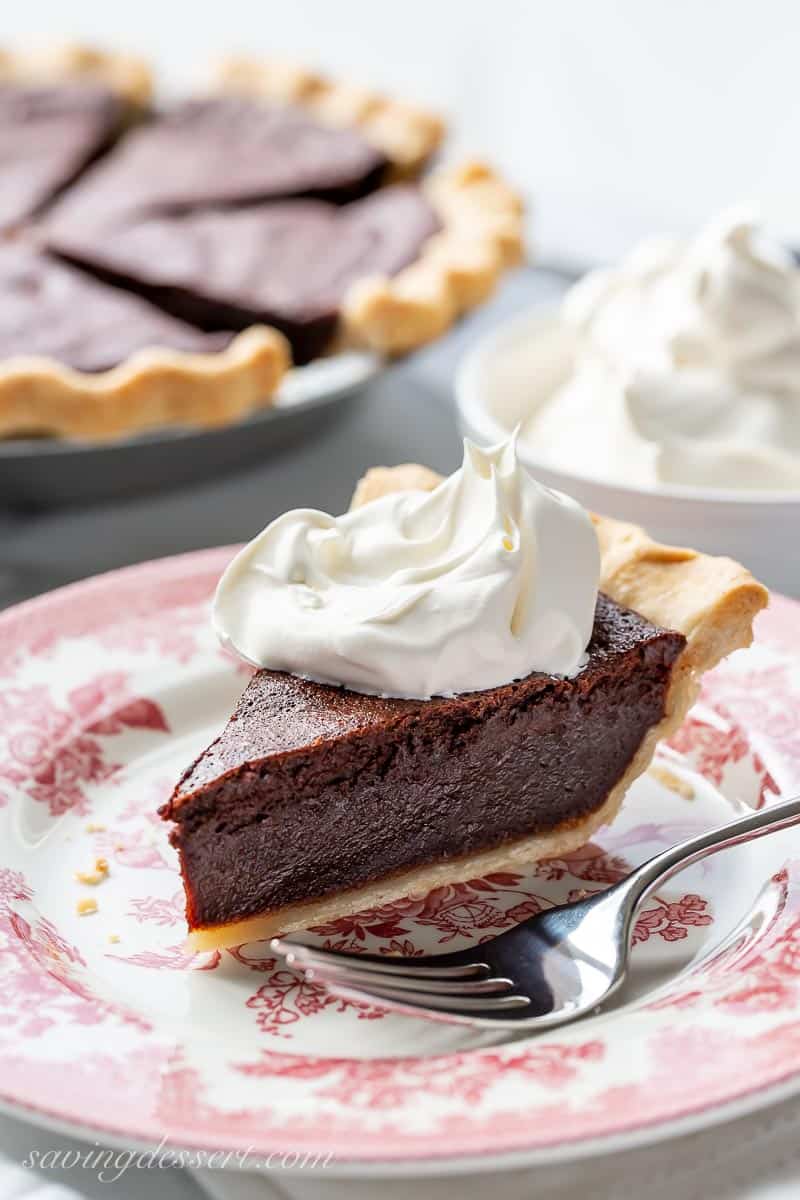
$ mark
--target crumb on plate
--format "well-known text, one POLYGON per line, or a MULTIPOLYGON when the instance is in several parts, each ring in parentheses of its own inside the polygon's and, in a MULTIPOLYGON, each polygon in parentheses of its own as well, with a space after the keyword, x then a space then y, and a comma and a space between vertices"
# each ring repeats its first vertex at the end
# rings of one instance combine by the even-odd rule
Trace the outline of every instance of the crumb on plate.
POLYGON ((107 859, 99 857, 95 859, 94 867, 88 871, 79 871, 75 872, 75 877, 78 882, 85 885, 96 886, 106 879, 109 873, 109 867, 107 859))
POLYGON ((655 764, 650 767, 650 775, 665 787, 687 800, 695 800, 695 791, 691 784, 680 777, 667 767, 660 764, 655 764))

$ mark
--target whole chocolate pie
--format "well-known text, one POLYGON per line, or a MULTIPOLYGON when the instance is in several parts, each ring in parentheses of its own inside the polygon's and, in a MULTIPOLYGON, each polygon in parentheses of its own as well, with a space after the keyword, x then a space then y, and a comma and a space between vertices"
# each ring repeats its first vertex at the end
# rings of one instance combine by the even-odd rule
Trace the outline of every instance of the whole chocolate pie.
POLYGON ((281 64, 234 58, 223 64, 210 92, 159 111, 151 108, 147 67, 128 57, 72 47, 37 58, 0 52, 0 229, 12 250, 0 265, 5 284, 0 300, 0 435, 56 434, 99 438, 169 422, 220 423, 270 403, 287 368, 346 345, 397 354, 438 336, 465 310, 484 301, 500 275, 521 253, 521 211, 517 196, 488 168, 476 162, 421 175, 444 133, 438 117, 384 96, 281 64), (46 300, 37 324, 34 297, 46 300))
MULTIPOLYGON (((500 687, 424 700, 386 698, 328 685, 277 670, 257 670, 224 731, 185 772, 161 814, 173 823, 172 840, 180 855, 191 944, 199 950, 311 927, 412 894, 570 852, 614 817, 631 782, 649 767, 658 740, 676 730, 696 697, 701 675, 732 650, 750 643, 754 616, 767 600, 766 590, 737 563, 655 543, 639 528, 604 518, 594 518, 601 554, 600 592, 583 665, 571 678, 536 672, 500 687)), ((355 507, 394 493, 435 486, 439 478, 423 468, 410 466, 369 472, 353 497, 355 507)))

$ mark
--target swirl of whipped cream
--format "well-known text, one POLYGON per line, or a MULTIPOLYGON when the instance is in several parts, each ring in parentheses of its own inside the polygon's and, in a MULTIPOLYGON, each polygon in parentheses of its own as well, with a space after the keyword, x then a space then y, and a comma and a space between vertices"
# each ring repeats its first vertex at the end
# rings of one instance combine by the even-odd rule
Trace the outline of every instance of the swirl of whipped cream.
POLYGON ((789 252, 759 236, 753 221, 734 211, 724 215, 688 243, 672 238, 648 239, 617 268, 593 271, 567 294, 561 314, 577 340, 574 369, 569 379, 526 427, 524 438, 550 461, 571 470, 636 484, 671 483, 734 488, 800 489, 800 272, 789 252))
POLYGON ((276 519, 235 557, 220 580, 214 603, 214 623, 220 639, 249 663, 373 694, 422 699, 500 686, 535 671, 568 676, 580 669, 592 631, 600 565, 597 539, 589 515, 574 501, 539 485, 518 465, 513 439, 485 451, 465 440, 463 466, 430 493, 408 491, 384 496, 338 518, 310 509, 293 510, 276 519))

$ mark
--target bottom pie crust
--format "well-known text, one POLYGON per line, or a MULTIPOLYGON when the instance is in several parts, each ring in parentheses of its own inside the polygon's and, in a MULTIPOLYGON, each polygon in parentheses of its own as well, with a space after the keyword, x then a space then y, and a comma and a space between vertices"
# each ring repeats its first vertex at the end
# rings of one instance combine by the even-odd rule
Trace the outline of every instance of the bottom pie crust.
MULTIPOLYGON (((618 603, 633 609, 654 624, 683 633, 688 642, 674 665, 662 720, 649 730, 624 774, 597 809, 581 820, 566 822, 545 833, 528 836, 494 848, 425 865, 331 895, 229 924, 193 929, 187 943, 196 952, 236 945, 305 929, 411 896, 422 896, 439 887, 525 866, 543 859, 559 858, 585 844, 596 830, 614 819, 630 786, 650 765, 658 742, 676 732, 697 697, 702 676, 728 654, 751 643, 753 618, 768 603, 768 591, 742 566, 730 559, 713 557, 692 550, 658 544, 636 525, 597 516, 594 520, 601 549, 601 590, 618 603)), ((431 490, 441 479, 434 472, 413 463, 394 468, 374 468, 359 482, 352 502, 355 507, 393 491, 415 489, 431 490)))

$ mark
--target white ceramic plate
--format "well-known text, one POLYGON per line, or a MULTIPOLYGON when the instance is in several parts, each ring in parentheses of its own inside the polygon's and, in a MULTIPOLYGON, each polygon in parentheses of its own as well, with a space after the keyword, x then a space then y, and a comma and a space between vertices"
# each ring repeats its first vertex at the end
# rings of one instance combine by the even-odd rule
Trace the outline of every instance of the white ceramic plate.
MULTIPOLYGON (((147 564, 55 592, 0 616, 0 1099, 16 1112, 90 1137, 128 1144, 157 1144, 164 1135, 176 1146, 250 1153, 257 1160, 275 1152, 334 1159, 327 1172, 370 1173, 465 1170, 479 1157, 484 1166, 559 1159, 647 1141, 751 1109, 800 1084, 800 841, 795 830, 729 852, 687 871, 647 905, 638 923, 631 985, 612 1010, 557 1032, 522 1038, 411 1019, 334 999, 276 962, 264 943, 196 957, 184 951, 181 882, 157 809, 182 769, 224 723, 247 676, 215 643, 208 628, 208 597, 231 551, 223 549, 147 564), (101 855, 111 866, 107 880, 93 889, 74 879, 101 855), (75 904, 85 895, 97 900, 97 913, 79 917, 75 904)), ((662 846, 796 786, 800 773, 800 606, 778 599, 759 622, 757 643, 710 678, 703 704, 632 792, 619 821, 570 858, 445 889, 336 922, 312 935, 324 944, 360 950, 412 953, 461 947, 579 889, 600 889, 662 846)))

